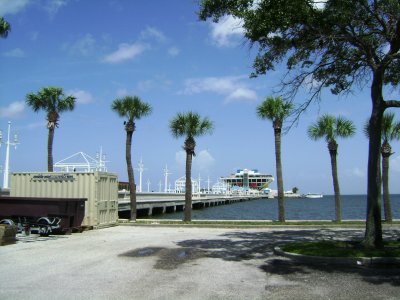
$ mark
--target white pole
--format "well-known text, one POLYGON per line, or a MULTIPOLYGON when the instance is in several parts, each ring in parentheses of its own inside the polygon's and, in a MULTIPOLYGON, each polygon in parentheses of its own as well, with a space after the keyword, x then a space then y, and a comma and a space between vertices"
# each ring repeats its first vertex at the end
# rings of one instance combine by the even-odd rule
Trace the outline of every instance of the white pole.
POLYGON ((161 189, 162 183, 160 179, 159 184, 159 192, 161 192, 161 189))
POLYGON ((11 123, 9 120, 8 125, 8 132, 6 146, 6 150, 5 167, 3 181, 3 189, 8 189, 9 187, 9 160, 10 152, 9 154, 10 148, 9 150, 10 145, 16 146, 18 144, 17 140, 17 136, 15 134, 14 142, 10 142, 10 131, 11 123))
POLYGON ((198 183, 198 192, 200 195, 201 191, 201 176, 199 172, 198 183))
POLYGON ((9 153, 10 135, 10 127, 11 123, 9 120, 8 125, 8 133, 6 145, 6 150, 5 167, 3 181, 3 188, 6 189, 8 188, 8 184, 9 166, 9 153))
POLYGON ((144 168, 143 168, 144 166, 142 161, 142 157, 139 163, 138 162, 139 178, 139 192, 142 192, 142 176, 144 168))
POLYGON ((172 173, 169 173, 169 171, 167 167, 167 164, 164 170, 165 179, 164 186, 164 192, 167 193, 168 191, 168 175, 172 173))
POLYGON ((148 178, 147 183, 147 192, 150 192, 150 181, 148 178))

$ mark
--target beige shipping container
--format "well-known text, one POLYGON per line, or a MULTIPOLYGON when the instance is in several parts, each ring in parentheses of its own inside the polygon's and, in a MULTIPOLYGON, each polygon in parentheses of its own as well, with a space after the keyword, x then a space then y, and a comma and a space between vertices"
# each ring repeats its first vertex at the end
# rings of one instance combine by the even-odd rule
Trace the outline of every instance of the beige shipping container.
POLYGON ((118 219, 118 179, 117 174, 105 172, 99 172, 94 172, 71 173, 59 172, 33 172, 11 173, 11 181, 10 196, 21 197, 43 197, 66 198, 87 198, 85 205, 85 216, 82 223, 83 226, 91 226, 98 227, 116 224, 118 219))

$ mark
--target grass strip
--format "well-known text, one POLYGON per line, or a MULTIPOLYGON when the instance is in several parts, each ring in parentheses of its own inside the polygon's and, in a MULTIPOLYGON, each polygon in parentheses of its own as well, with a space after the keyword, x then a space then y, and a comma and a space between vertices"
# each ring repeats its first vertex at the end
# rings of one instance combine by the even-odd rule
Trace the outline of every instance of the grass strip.
POLYGON ((310 256, 333 257, 400 257, 400 240, 395 241, 384 241, 384 249, 370 249, 362 247, 361 242, 349 241, 328 241, 306 242, 302 242, 290 243, 280 247, 281 249, 286 252, 310 256))

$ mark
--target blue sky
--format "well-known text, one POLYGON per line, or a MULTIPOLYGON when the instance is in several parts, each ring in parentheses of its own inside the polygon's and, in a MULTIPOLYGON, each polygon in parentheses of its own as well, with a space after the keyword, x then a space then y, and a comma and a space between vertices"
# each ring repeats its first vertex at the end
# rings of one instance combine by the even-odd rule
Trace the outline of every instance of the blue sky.
MULTIPOLYGON (((153 114, 138 121, 133 138, 132 156, 135 166, 142 157, 146 169, 143 174, 143 190, 147 190, 147 179, 151 184, 151 189, 158 191, 159 181, 164 182, 163 169, 168 165, 171 182, 184 175, 183 139, 174 139, 169 130, 168 123, 177 112, 195 111, 214 120, 215 129, 212 135, 198 138, 193 168, 193 177, 201 176, 203 186, 208 175, 212 182, 241 168, 255 168, 262 172, 275 175, 274 137, 271 123, 256 117, 256 106, 268 96, 273 94, 285 71, 285 65, 278 66, 275 72, 253 79, 249 78, 255 53, 244 40, 239 22, 226 17, 220 24, 197 21, 197 1, 171 0, 167 1, 67 0, 0 0, 0 13, 13 27, 7 39, 0 39, 0 128, 5 136, 8 121, 12 121, 12 131, 18 133, 21 145, 11 151, 10 170, 15 172, 28 171, 45 171, 47 167, 47 132, 44 112, 35 113, 25 106, 25 95, 47 86, 61 86, 66 93, 78 97, 75 111, 61 114, 60 127, 56 130, 53 153, 55 162, 81 151, 94 157, 101 145, 107 157, 109 171, 117 173, 121 181, 127 180, 125 158, 125 133, 122 119, 110 109, 113 99, 127 95, 136 95, 153 106, 153 114)), ((361 129, 371 110, 368 85, 347 96, 333 96, 326 90, 320 103, 312 106, 301 118, 299 122, 282 140, 282 154, 285 191, 297 186, 302 193, 313 192, 333 193, 329 155, 325 141, 311 141, 306 134, 307 127, 323 113, 340 114, 354 121, 358 129, 356 137, 339 141, 338 163, 342 194, 366 193, 368 144, 361 129)), ((400 167, 399 142, 392 143, 394 153, 391 163, 391 192, 400 194, 400 167)), ((0 164, 4 166, 5 150, 4 144, 0 149, 0 164)), ((295 101, 302 102, 306 96, 301 92, 295 101)), ((391 97, 398 97, 397 93, 388 91, 391 97)))

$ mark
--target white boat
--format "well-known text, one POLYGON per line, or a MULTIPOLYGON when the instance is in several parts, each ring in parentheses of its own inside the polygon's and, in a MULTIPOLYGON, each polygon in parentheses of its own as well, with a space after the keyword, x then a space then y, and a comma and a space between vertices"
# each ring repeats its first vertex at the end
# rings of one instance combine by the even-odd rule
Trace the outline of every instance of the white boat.
POLYGON ((313 193, 308 193, 303 196, 306 198, 323 198, 323 194, 313 193))

